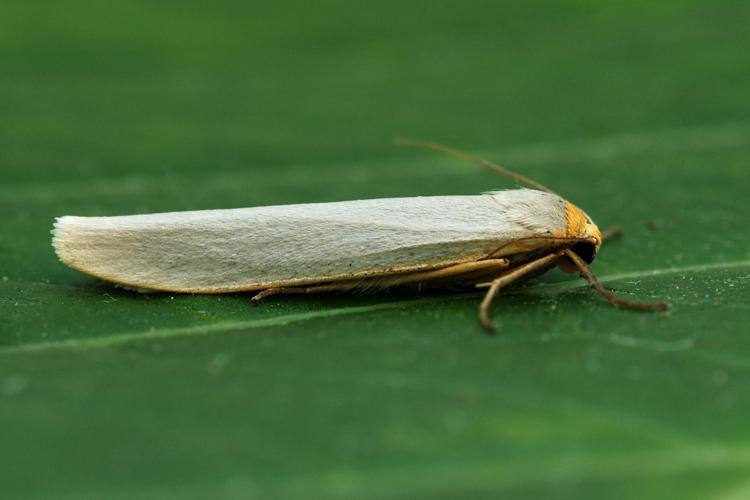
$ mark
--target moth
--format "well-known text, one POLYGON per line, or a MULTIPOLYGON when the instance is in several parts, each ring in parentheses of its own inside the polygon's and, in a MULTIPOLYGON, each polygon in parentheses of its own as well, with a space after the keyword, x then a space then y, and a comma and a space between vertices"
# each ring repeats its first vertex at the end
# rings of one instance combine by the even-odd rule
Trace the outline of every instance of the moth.
POLYGON ((273 295, 385 289, 403 286, 468 286, 487 290, 479 308, 479 319, 488 333, 495 330, 490 318, 490 305, 502 289, 557 267, 568 272, 577 271, 611 303, 629 309, 666 310, 665 302, 634 302, 617 297, 600 284, 588 266, 593 261, 606 237, 584 211, 544 186, 500 166, 452 148, 425 141, 402 139, 400 143, 428 148, 470 160, 512 178, 531 187, 462 196, 426 196, 323 203, 101 217, 62 216, 55 220, 52 245, 62 263, 90 275, 131 289, 202 294, 255 292, 252 300, 256 302, 273 295))

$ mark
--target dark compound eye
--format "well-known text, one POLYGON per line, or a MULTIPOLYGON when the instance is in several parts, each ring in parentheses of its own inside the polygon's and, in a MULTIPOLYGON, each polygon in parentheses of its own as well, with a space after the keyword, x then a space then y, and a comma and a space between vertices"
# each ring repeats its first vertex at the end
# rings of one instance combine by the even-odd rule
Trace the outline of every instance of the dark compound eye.
POLYGON ((574 244, 570 249, 588 264, 592 263, 596 254, 596 248, 593 244, 586 242, 581 242, 574 244))

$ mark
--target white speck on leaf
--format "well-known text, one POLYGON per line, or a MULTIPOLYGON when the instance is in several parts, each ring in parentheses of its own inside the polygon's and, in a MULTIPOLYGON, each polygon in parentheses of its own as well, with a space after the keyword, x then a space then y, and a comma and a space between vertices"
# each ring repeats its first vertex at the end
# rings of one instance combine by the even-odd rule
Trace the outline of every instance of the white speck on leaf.
POLYGON ((718 369, 713 372, 712 376, 712 380, 714 384, 718 386, 722 386, 726 384, 728 380, 728 375, 726 371, 721 369, 718 369))
POLYGON ((20 393, 24 391, 28 386, 28 381, 26 377, 19 375, 13 375, 3 379, 0 385, 0 391, 3 395, 12 396, 20 393))
POLYGON ((226 353, 219 353, 214 356, 210 359, 208 363, 207 368, 209 374, 215 376, 219 375, 225 368, 231 360, 231 355, 226 353))
POLYGON ((628 379, 633 380, 637 380, 641 379, 643 374, 643 370, 640 366, 632 365, 627 368, 626 375, 628 379))
POLYGON ((601 367, 600 355, 598 350, 592 349, 587 352, 585 362, 585 369, 591 373, 595 373, 599 371, 601 367))

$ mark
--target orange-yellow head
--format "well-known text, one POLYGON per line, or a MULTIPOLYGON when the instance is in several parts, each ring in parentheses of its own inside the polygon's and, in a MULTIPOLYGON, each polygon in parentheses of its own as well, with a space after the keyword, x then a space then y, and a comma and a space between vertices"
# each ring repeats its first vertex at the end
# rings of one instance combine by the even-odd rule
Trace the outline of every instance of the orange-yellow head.
MULTIPOLYGON (((573 239, 581 240, 571 247, 572 250, 588 263, 592 262, 602 244, 602 234, 598 227, 585 212, 570 202, 567 202, 566 209, 566 237, 573 239)), ((578 269, 566 258, 560 260, 559 267, 564 271, 569 272, 573 272, 578 269)))

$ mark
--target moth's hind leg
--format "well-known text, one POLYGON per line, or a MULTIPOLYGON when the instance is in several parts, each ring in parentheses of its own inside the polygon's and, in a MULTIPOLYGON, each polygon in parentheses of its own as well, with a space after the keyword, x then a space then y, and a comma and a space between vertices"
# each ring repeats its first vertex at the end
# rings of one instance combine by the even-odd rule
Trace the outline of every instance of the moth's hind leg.
POLYGON ((269 288, 261 291, 252 296, 251 301, 255 303, 258 303, 267 297, 275 295, 288 294, 298 293, 302 293, 300 288, 290 287, 280 287, 276 288, 269 288))
POLYGON ((348 282, 337 283, 322 285, 290 287, 279 287, 266 289, 259 292, 250 299, 254 302, 257 303, 270 296, 279 295, 304 294, 311 294, 342 290, 349 290, 353 288, 352 283, 348 282))

